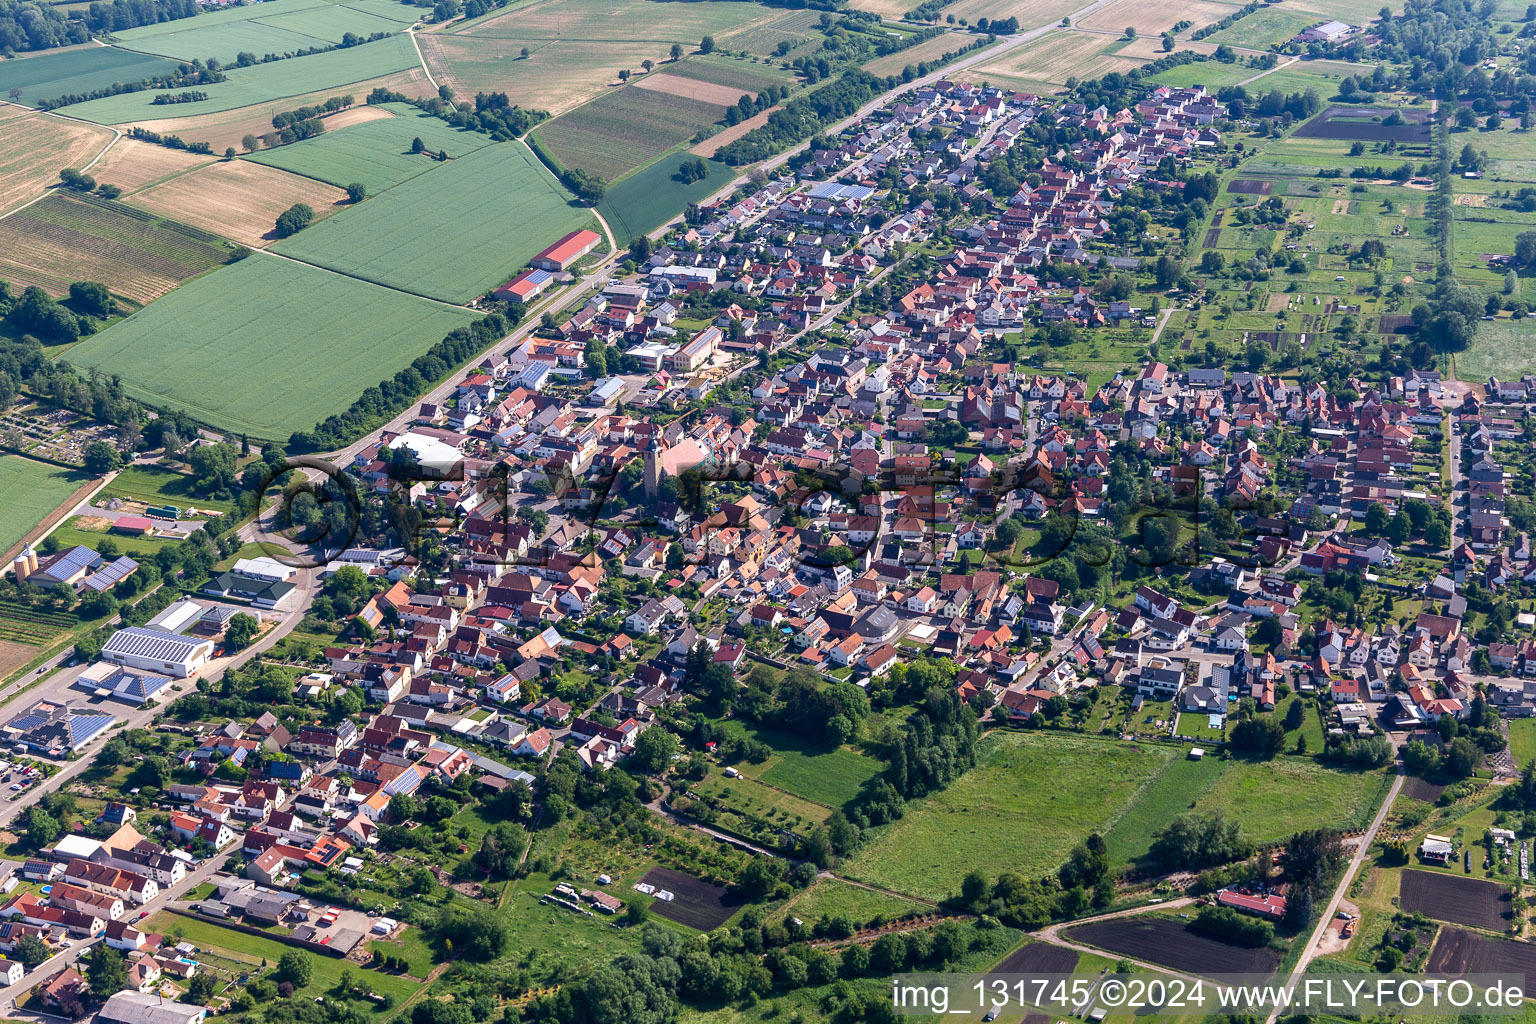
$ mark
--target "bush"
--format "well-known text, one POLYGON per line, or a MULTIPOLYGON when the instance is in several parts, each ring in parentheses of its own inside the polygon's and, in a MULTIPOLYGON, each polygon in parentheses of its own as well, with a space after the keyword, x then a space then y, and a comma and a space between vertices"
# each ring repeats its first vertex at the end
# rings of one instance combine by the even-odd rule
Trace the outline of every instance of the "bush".
POLYGON ((1269 922, 1248 916, 1228 907, 1203 907, 1189 926, 1192 930, 1208 936, 1242 945, 1255 947, 1268 945, 1274 939, 1274 928, 1269 922))

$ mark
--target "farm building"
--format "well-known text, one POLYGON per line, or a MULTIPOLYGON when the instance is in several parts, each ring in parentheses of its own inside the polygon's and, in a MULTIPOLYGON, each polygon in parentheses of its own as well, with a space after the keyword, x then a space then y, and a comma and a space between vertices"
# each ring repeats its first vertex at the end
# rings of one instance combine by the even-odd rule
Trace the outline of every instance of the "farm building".
POLYGON ((1265 917, 1278 919, 1284 916, 1286 909, 1286 899, 1282 896, 1271 894, 1260 895, 1224 888, 1217 893, 1217 900, 1220 905, 1265 917))
POLYGON ((528 269, 519 274, 502 286, 494 291, 494 297, 500 300, 526 302, 541 293, 554 279, 550 271, 542 269, 528 269))
POLYGON ((609 377, 597 382, 587 397, 588 405, 596 407, 605 407, 614 403, 624 391, 624 381, 616 377, 609 377))
POLYGON ((552 245, 534 256, 530 261, 533 267, 544 270, 558 272, 566 270, 577 260, 592 250, 601 238, 598 234, 588 229, 581 229, 568 234, 552 245))
POLYGON ((1353 26, 1337 21, 1328 21, 1321 24, 1307 29, 1300 33, 1297 38, 1303 42, 1334 42, 1346 37, 1355 31, 1353 26))
POLYGON ((114 634, 101 649, 102 660, 124 667, 158 673, 167 673, 176 678, 185 678, 194 675, 212 655, 214 641, 210 639, 194 639, 155 629, 140 627, 127 627, 114 634))
POLYGON ((1445 863, 1451 860, 1454 856, 1454 845, 1452 840, 1447 837, 1429 834, 1422 840, 1419 852, 1420 859, 1428 862, 1445 863))
POLYGON ((135 536, 153 536, 157 527, 154 521, 146 517, 134 516, 121 516, 112 524, 112 531, 135 536))

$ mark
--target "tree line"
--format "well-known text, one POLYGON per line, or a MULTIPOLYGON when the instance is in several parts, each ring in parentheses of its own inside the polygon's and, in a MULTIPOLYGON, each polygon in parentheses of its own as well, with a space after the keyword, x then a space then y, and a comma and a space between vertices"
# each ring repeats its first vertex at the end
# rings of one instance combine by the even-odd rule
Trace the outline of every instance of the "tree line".
POLYGON ((430 349, 392 377, 366 389, 344 412, 327 417, 310 430, 296 432, 289 438, 289 447, 298 452, 328 451, 343 447, 410 406, 423 393, 444 379, 458 367, 508 334, 524 316, 522 304, 509 303, 505 313, 493 313, 469 325, 456 328, 430 349))
POLYGON ((115 0, 111 3, 92 2, 85 12, 68 15, 59 7, 22 0, 0 0, 0 54, 10 56, 16 52, 39 50, 84 43, 95 35, 195 16, 200 10, 194 0, 115 0))

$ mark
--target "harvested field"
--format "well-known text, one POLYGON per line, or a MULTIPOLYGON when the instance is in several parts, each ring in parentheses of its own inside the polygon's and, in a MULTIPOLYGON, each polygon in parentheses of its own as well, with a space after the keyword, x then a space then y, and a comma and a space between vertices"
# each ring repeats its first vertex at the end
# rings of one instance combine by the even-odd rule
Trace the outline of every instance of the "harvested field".
POLYGON ((722 130, 689 149, 689 153, 707 158, 712 157, 724 146, 740 138, 766 123, 771 114, 781 107, 775 106, 757 114, 747 120, 722 130))
POLYGON ((1266 180, 1236 179, 1228 184, 1227 191, 1233 194, 1256 195, 1270 195, 1275 182, 1266 180))
POLYGON ((1406 869, 1403 873, 1401 885, 1401 908, 1409 912, 1419 912, 1436 919, 1496 931, 1507 929, 1511 916, 1508 891, 1499 884, 1443 873, 1406 869))
POLYGON ((782 20, 784 12, 756 4, 725 0, 704 4, 629 0, 534 0, 454 32, 423 33, 419 39, 423 54, 436 77, 463 94, 497 90, 507 92, 514 103, 562 114, 601 94, 614 81, 618 68, 638 69, 643 59, 652 59, 669 73, 681 73, 677 65, 665 62, 673 41, 693 48, 705 33, 719 38, 782 20), (644 40, 635 40, 635 26, 644 25, 644 40), (529 58, 520 58, 522 47, 530 49, 529 58))
POLYGON ((1401 113, 1408 123, 1397 125, 1386 125, 1380 121, 1393 111, 1387 109, 1367 108, 1330 107, 1295 131, 1293 137, 1369 141, 1390 141, 1417 143, 1427 142, 1430 136, 1427 111, 1405 110, 1401 113))
POLYGON ((34 647, 7 641, 0 641, 0 678, 4 677, 26 665, 32 658, 38 655, 38 650, 34 647))
POLYGON ((0 94, 8 94, 12 88, 21 89, 19 100, 31 104, 72 94, 82 94, 120 82, 135 82, 174 70, 177 62, 168 59, 117 48, 95 45, 0 61, 0 94))
POLYGON ((1528 979, 1536 977, 1536 945, 1518 941, 1491 938, 1456 928, 1444 928, 1441 933, 1427 966, 1428 971, 1437 975, 1490 974, 1511 975, 1524 974, 1528 979))
POLYGON ((40 196, 50 186, 58 183, 59 169, 66 167, 80 168, 95 158, 110 141, 112 135, 105 130, 7 104, 0 104, 0 134, 7 142, 0 150, 0 212, 18 207, 40 196))
POLYGON ((663 72, 657 72, 634 79, 634 88, 656 91, 674 97, 680 97, 718 105, 722 107, 736 104, 744 93, 738 88, 673 75, 663 72))
POLYGON ((282 439, 345 407, 367 387, 395 374, 454 329, 473 320, 472 314, 300 264, 257 253, 239 262, 183 286, 164 299, 70 349, 70 362, 121 376, 129 393, 158 405, 184 409, 201 420, 257 437, 282 439))
POLYGON ((940 58, 947 52, 957 50, 972 40, 968 37, 946 33, 889 55, 877 58, 863 65, 865 70, 878 75, 900 74, 906 66, 940 58))
POLYGON ((482 91, 505 91, 513 103, 561 115, 600 95, 615 82, 616 69, 624 67, 638 68, 642 59, 664 57, 668 45, 648 42, 579 42, 552 40, 528 40, 529 58, 520 58, 520 45, 516 40, 492 41, 468 34, 428 33, 418 36, 422 54, 438 80, 467 96, 482 91))
POLYGON ((1012 953, 989 970, 989 974, 1069 974, 1073 972, 1080 956, 1077 951, 1058 946, 1045 941, 1033 941, 1012 953))
POLYGON ((1064 933, 1069 939, 1178 970, 1202 975, 1253 973, 1269 973, 1278 965, 1282 954, 1268 947, 1252 948, 1235 946, 1195 933, 1187 928, 1182 921, 1154 913, 1106 920, 1069 929, 1064 933))
POLYGON ((277 216, 296 203, 305 203, 314 209, 317 219, 326 217, 346 201, 345 192, 332 186, 257 163, 239 160, 218 162, 153 186, 131 197, 133 205, 181 219, 210 231, 216 231, 245 244, 260 248, 276 240, 272 233, 277 216))
POLYGON ((98 181, 115 185, 130 193, 175 175, 214 161, 214 156, 190 153, 123 137, 112 146, 90 172, 98 181))
POLYGON ((812 29, 819 24, 820 12, 815 10, 791 11, 770 22, 730 32, 721 39, 723 45, 732 50, 745 50, 758 55, 771 55, 780 42, 788 41, 793 45, 798 46, 806 42, 812 29))
MULTIPOLYGON (((330 96, 352 94, 360 103, 351 110, 372 110, 360 101, 377 86, 413 97, 424 97, 435 93, 423 70, 418 67, 407 71, 345 86, 342 90, 332 89, 265 102, 241 109, 192 116, 135 121, 134 125, 163 134, 176 134, 193 141, 207 141, 217 153, 230 146, 240 148, 245 135, 261 135, 272 131, 271 122, 273 114, 298 107, 322 103, 330 96)), ((339 114, 327 119, 327 126, 331 125, 339 114)))
POLYGON ((1139 66, 1144 62, 1117 57, 1105 52, 1114 42, 1101 35, 1066 30, 1049 32, 1035 41, 976 67, 974 73, 979 78, 996 77, 1023 83, 1043 83, 1060 86, 1070 77, 1082 79, 1098 77, 1110 71, 1125 71, 1139 66))
POLYGON ((110 201, 60 191, 0 221, 0 277, 18 289, 35 284, 56 297, 67 295, 70 282, 85 280, 105 282, 115 294, 144 305, 184 281, 225 262, 234 252, 219 238, 169 220, 165 220, 110 201))
POLYGON ((386 105, 372 105, 364 103, 323 117, 322 121, 327 132, 331 132, 358 124, 385 119, 395 116, 394 112, 386 105))
POLYGON ((650 901, 648 908, 653 913, 704 932, 710 931, 725 923, 742 904, 740 898, 731 895, 725 887, 704 881, 683 873, 662 867, 654 867, 640 880, 674 894, 674 899, 667 901, 656 899, 650 901))
MULTIPOLYGON (((699 131, 717 123, 724 116, 725 104, 689 98, 683 93, 649 88, 648 83, 639 83, 647 86, 616 89, 538 129, 538 138, 553 157, 564 167, 577 167, 611 181, 619 178, 669 149, 693 138, 699 131)), ((664 75, 679 88, 733 92, 726 88, 664 75)), ((734 104, 741 94, 737 93, 728 102, 734 104)))
POLYGON ((1140 35, 1156 37, 1182 20, 1189 20, 1197 27, 1216 22, 1232 13, 1231 6, 1209 0, 1113 0, 1075 23, 1082 28, 1099 31, 1122 32, 1127 26, 1135 27, 1140 35))

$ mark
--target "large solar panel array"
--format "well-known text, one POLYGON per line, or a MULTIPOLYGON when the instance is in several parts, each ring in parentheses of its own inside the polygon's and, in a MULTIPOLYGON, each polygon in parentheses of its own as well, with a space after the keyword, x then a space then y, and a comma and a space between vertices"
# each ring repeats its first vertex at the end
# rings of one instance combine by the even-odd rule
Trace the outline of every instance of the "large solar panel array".
POLYGON ((164 662, 178 662, 183 660, 205 641, 190 640, 173 634, 142 627, 129 627, 118 631, 103 648, 104 652, 137 657, 164 662))

